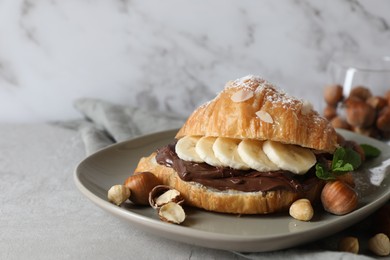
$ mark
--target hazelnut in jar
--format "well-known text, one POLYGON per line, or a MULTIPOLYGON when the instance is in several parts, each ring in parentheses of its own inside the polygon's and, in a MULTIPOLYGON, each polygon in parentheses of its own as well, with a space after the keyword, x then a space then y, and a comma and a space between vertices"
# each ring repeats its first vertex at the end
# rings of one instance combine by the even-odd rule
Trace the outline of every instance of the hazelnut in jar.
POLYGON ((357 133, 379 139, 390 139, 390 56, 375 57, 372 55, 364 55, 360 53, 346 53, 334 55, 330 63, 329 69, 331 76, 331 84, 324 86, 324 100, 325 106, 323 112, 323 116, 330 120, 332 124, 335 128, 342 128, 353 131, 357 133))

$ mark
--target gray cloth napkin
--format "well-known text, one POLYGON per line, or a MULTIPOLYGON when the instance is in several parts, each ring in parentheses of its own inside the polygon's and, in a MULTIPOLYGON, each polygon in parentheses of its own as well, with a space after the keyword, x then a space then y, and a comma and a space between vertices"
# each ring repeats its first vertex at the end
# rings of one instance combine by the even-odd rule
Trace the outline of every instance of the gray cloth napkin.
MULTIPOLYGON (((145 111, 134 107, 117 105, 101 100, 96 99, 84 98, 75 101, 74 105, 76 109, 82 113, 86 119, 81 122, 73 122, 69 124, 69 127, 79 126, 80 133, 85 145, 86 154, 89 155, 116 142, 124 141, 144 134, 182 127, 185 119, 173 114, 166 113, 155 111, 145 111)), ((238 255, 250 259, 335 259, 370 259, 368 256, 332 251, 337 249, 337 241, 343 236, 359 233, 356 229, 357 224, 351 229, 313 243, 292 249, 278 251, 265 253, 245 253, 233 252, 238 255)), ((364 236, 362 240, 368 240, 364 236)))
POLYGON ((86 154, 89 155, 107 146, 116 142, 121 142, 138 136, 160 131, 178 128, 183 125, 185 119, 170 113, 155 111, 147 111, 134 107, 117 105, 106 101, 96 99, 84 98, 76 100, 74 104, 75 108, 83 114, 88 120, 80 124, 80 131, 86 150, 86 154))

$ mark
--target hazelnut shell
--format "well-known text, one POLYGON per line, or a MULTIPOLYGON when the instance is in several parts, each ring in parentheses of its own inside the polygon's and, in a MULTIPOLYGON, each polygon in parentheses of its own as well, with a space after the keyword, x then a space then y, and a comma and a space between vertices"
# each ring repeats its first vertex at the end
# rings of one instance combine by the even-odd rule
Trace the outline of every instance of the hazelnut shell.
POLYGON ((344 215, 349 213, 356 209, 358 204, 358 197, 356 192, 348 185, 340 180, 333 181, 327 182, 322 191, 321 196, 321 201, 324 209, 330 213, 337 215, 344 215))
POLYGON ((157 177, 152 173, 148 172, 143 172, 141 173, 136 173, 131 176, 127 178, 124 184, 126 186, 130 189, 131 193, 130 198, 129 198, 134 204, 141 205, 149 205, 149 194, 152 189, 156 186, 161 184, 161 183, 157 177))

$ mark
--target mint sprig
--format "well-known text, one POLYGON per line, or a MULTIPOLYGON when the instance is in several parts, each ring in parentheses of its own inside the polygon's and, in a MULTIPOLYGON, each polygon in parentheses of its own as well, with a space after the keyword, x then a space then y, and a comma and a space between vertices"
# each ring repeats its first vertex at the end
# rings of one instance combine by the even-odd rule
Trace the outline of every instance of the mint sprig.
POLYGON ((381 155, 381 151, 377 148, 368 144, 362 144, 360 145, 364 152, 366 159, 370 159, 375 158, 381 155))
POLYGON ((337 176, 341 175, 354 170, 358 168, 361 164, 361 160, 360 156, 357 152, 350 148, 345 148, 341 147, 335 150, 333 157, 332 162, 329 166, 323 163, 316 163, 316 176, 321 179, 326 180, 333 180, 337 178, 337 176))

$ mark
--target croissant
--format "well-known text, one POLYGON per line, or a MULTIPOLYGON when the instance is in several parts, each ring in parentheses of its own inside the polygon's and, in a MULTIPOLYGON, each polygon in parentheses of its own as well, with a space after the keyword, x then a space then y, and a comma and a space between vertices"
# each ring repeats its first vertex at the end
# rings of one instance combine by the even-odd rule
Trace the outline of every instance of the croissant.
POLYGON ((317 113, 308 102, 289 96, 270 83, 256 76, 250 75, 227 83, 224 89, 212 100, 202 105, 193 112, 178 132, 174 141, 140 160, 134 172, 151 172, 163 183, 179 190, 188 205, 216 212, 239 214, 266 214, 285 210, 297 199, 306 198, 313 202, 317 200, 324 184, 313 172, 314 165, 317 159, 325 154, 333 153, 338 146, 336 132, 329 122, 317 113))

